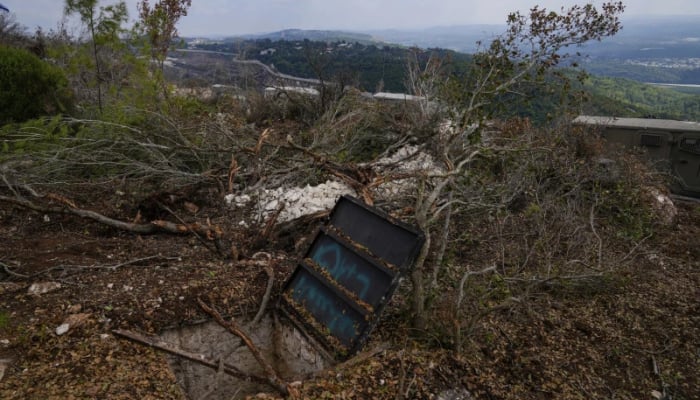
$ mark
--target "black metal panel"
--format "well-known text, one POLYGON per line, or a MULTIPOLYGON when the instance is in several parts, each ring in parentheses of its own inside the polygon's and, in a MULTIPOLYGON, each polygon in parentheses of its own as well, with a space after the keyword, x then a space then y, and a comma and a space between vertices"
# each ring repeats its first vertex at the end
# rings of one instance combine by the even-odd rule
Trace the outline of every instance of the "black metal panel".
POLYGON ((370 208, 360 201, 349 196, 343 196, 339 200, 330 217, 330 224, 340 230, 355 242, 365 247, 374 255, 400 268, 408 266, 416 255, 423 240, 423 235, 414 229, 375 209, 370 208))
POLYGON ((371 258, 362 255, 360 251, 352 248, 350 244, 337 237, 330 236, 322 230, 312 244, 306 257, 311 260, 326 272, 332 279, 354 295, 360 300, 376 308, 385 295, 392 282, 393 275, 388 273, 376 262, 372 262, 371 258))
POLYGON ((304 258, 283 288, 280 303, 280 310, 306 334, 315 339, 338 358, 343 359, 359 351, 378 321, 379 316, 396 289, 401 272, 406 269, 416 256, 424 240, 422 233, 349 196, 343 196, 332 211, 329 226, 321 229, 309 248, 304 258))
POLYGON ((334 290, 326 284, 323 279, 313 274, 305 268, 298 268, 289 283, 287 294, 294 303, 308 311, 317 323, 328 329, 328 333, 337 339, 348 349, 352 348, 358 338, 367 325, 364 316, 354 307, 346 301, 334 290))

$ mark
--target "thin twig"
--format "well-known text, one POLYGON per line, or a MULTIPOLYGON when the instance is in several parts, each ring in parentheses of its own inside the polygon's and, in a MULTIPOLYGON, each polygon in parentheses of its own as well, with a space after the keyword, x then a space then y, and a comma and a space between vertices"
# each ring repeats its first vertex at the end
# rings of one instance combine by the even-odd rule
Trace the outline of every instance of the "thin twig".
POLYGON ((596 204, 592 205, 590 210, 589 221, 591 229, 593 233, 596 237, 598 241, 598 259, 597 266, 599 272, 602 265, 603 242, 595 227, 595 206, 597 205, 597 201, 596 204))
POLYGON ((398 388, 396 392, 395 400, 401 400, 406 398, 407 392, 404 396, 404 390, 406 374, 405 363, 403 355, 403 350, 398 353, 400 364, 399 379, 398 388))
POLYGON ((258 239, 258 240, 263 239, 265 240, 269 238, 271 234, 273 229, 277 222, 281 213, 285 207, 285 202, 280 202, 277 208, 267 222, 258 239))
MULTIPOLYGON (((207 241, 204 240, 196 231, 190 230, 191 233, 211 252, 221 256, 221 254, 216 248, 212 248, 207 241)), ((158 205, 169 213, 175 218, 184 226, 188 226, 186 222, 178 215, 168 207, 160 202, 157 202, 158 205)))
POLYGON ((271 295, 274 283, 274 271, 271 265, 267 265, 264 270, 268 277, 268 281, 266 291, 264 295, 259 309, 256 315, 251 323, 251 327, 257 325, 262 318, 269 302, 271 295))
POLYGON ((496 265, 491 266, 486 268, 479 271, 469 271, 465 272, 461 279, 459 284, 458 297, 456 303, 456 307, 458 311, 461 307, 461 304, 464 298, 464 286, 469 277, 476 275, 480 275, 488 273, 496 270, 496 265))
POLYGON ((639 246, 641 246, 645 241, 653 236, 654 235, 650 234, 640 240, 628 253, 627 255, 620 260, 620 262, 623 262, 624 261, 633 254, 635 253, 639 246))
POLYGON ((12 276, 17 278, 24 279, 30 278, 30 276, 18 273, 11 270, 9 266, 1 261, 0 262, 0 266, 2 266, 4 271, 8 274, 12 276))

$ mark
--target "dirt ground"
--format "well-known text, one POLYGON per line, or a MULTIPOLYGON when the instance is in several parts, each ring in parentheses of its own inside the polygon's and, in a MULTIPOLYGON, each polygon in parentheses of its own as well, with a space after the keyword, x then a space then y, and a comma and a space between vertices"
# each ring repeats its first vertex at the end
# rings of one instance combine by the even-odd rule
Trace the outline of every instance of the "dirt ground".
MULTIPOLYGON (((472 398, 487 399, 611 398, 620 399, 700 399, 700 204, 679 202, 679 216, 673 225, 661 229, 639 249, 634 268, 620 271, 610 285, 596 290, 543 293, 527 305, 492 313, 480 321, 462 354, 409 328, 401 295, 391 305, 367 347, 386 344, 388 348, 361 362, 328 371, 315 378, 302 381, 299 391, 304 398, 436 398, 441 393, 470 393, 472 398)), ((0 202, 0 357, 6 367, 0 382, 0 399, 184 399, 162 353, 114 336, 112 329, 127 329, 149 334, 204 320, 206 316, 197 305, 197 297, 205 299, 226 315, 255 315, 268 280, 262 268, 237 261, 222 260, 195 237, 164 234, 139 236, 71 216, 43 215, 0 202), (44 294, 29 294, 30 285, 43 282, 59 283, 61 287, 44 294), (73 323, 65 334, 57 335, 56 330, 72 314, 73 323)), ((266 243, 261 247, 278 260, 275 264, 275 294, 292 271, 297 255, 291 247, 266 243)), ((221 226, 234 238, 248 238, 256 234, 235 224, 236 214, 203 209, 195 216, 221 226)))

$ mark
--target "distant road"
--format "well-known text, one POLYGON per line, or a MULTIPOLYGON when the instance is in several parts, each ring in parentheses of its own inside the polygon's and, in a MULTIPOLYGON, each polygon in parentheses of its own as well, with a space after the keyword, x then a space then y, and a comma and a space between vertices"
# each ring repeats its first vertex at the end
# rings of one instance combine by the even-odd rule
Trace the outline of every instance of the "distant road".
POLYGON ((698 88, 700 88, 700 84, 680 84, 662 83, 658 83, 648 82, 646 83, 652 85, 656 86, 660 86, 679 87, 698 88))
POLYGON ((321 81, 316 79, 304 78, 294 76, 281 73, 274 70, 269 66, 257 60, 240 60, 233 58, 239 55, 235 53, 231 53, 205 50, 183 49, 179 49, 174 52, 200 53, 205 54, 214 54, 228 56, 232 57, 231 61, 235 63, 247 65, 255 65, 261 67, 268 73, 276 78, 316 85, 322 85, 321 81))

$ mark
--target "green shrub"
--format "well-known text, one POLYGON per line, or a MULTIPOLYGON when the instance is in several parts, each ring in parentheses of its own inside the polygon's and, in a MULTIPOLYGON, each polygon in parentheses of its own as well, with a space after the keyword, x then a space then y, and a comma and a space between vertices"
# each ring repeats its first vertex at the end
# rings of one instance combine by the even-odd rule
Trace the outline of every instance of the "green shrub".
POLYGON ((0 46, 0 124, 5 124, 11 122, 21 122, 43 115, 50 115, 65 111, 70 102, 70 93, 67 87, 67 80, 61 70, 42 60, 28 51, 4 46, 0 46))

